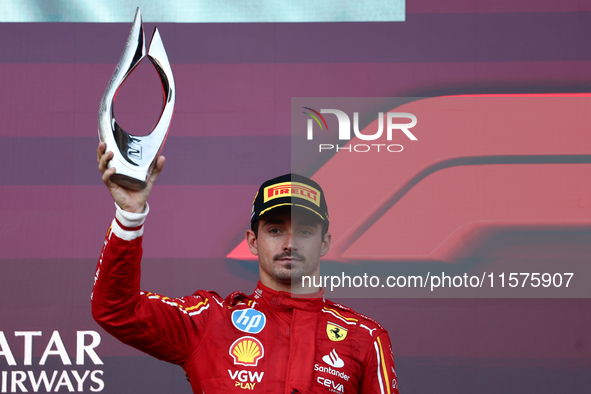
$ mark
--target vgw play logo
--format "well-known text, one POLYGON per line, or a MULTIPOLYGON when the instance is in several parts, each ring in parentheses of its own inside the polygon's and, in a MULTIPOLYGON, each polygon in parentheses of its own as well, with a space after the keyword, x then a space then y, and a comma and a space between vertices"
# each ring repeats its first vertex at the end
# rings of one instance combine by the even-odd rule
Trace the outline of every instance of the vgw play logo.
POLYGON ((417 123, 417 117, 411 113, 399 112, 388 112, 384 115, 383 111, 378 113, 378 128, 376 132, 372 134, 363 134, 359 129, 359 112, 353 112, 353 130, 354 136, 363 141, 376 141, 380 139, 384 133, 384 127, 386 130, 386 141, 389 143, 373 143, 347 144, 351 139, 351 122, 349 116, 343 111, 335 109, 320 109, 320 111, 307 107, 301 107, 309 112, 302 112, 310 117, 307 121, 307 140, 313 140, 314 136, 314 122, 318 125, 321 131, 328 130, 328 126, 325 117, 321 114, 332 114, 336 116, 338 121, 338 137, 339 141, 348 141, 341 144, 319 144, 319 152, 328 151, 334 151, 338 152, 342 150, 353 153, 380 152, 389 152, 393 153, 402 152, 404 148, 401 144, 391 143, 394 133, 402 132, 410 141, 418 141, 416 137, 409 129, 413 128, 417 123), (406 122, 402 123, 400 121, 406 119, 406 122))

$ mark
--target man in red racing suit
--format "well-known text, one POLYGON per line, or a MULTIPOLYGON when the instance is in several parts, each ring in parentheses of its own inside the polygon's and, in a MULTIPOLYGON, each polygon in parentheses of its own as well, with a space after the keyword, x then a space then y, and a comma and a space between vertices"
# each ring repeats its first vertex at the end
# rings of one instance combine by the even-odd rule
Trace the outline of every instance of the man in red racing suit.
MULTIPOLYGON (((390 340, 387 333, 379 323, 348 308, 325 299, 321 288, 312 294, 296 294, 295 284, 290 293, 273 281, 269 282, 263 261, 270 252, 265 250, 271 243, 264 244, 266 235, 283 244, 285 237, 315 239, 315 225, 319 230, 322 224, 311 223, 308 217, 301 225, 292 218, 298 216, 282 207, 273 215, 262 215, 269 207, 269 202, 256 204, 260 194, 278 185, 292 187, 290 201, 302 202, 293 197, 297 187, 309 187, 322 193, 320 187, 310 179, 291 174, 266 182, 259 191, 253 208, 254 224, 260 232, 247 231, 247 240, 252 251, 259 256, 261 279, 252 295, 235 292, 224 299, 213 291, 197 291, 191 297, 171 298, 140 290, 140 271, 143 225, 149 209, 146 202, 149 190, 139 202, 143 213, 133 213, 119 207, 127 202, 108 180, 113 171, 106 168, 106 163, 110 158, 101 142, 98 149, 99 168, 117 203, 116 217, 108 230, 96 272, 92 300, 92 309, 95 320, 107 331, 123 342, 155 357, 182 366, 195 393, 319 393, 367 393, 398 394, 398 386, 390 340), (298 228, 296 235, 291 234, 291 227, 298 228)), ((268 266, 279 279, 286 259, 292 276, 298 264, 308 264, 305 240, 299 244, 291 238, 284 254, 268 259, 268 266)), ((149 188, 162 168, 163 158, 156 166, 149 188)), ((326 203, 322 200, 322 208, 314 211, 326 212, 326 203)), ((275 199, 273 208, 286 202, 275 199)), ((122 193, 138 193, 126 190, 122 193)))

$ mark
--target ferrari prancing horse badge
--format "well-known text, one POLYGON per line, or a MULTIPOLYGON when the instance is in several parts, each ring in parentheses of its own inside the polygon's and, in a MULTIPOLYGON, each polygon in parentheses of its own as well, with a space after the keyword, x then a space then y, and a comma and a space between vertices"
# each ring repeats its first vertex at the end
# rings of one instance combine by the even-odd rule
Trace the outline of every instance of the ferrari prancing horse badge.
POLYGON ((334 323, 330 322, 328 322, 326 327, 326 331, 328 336, 331 341, 341 341, 345 339, 347 335, 348 330, 334 323))

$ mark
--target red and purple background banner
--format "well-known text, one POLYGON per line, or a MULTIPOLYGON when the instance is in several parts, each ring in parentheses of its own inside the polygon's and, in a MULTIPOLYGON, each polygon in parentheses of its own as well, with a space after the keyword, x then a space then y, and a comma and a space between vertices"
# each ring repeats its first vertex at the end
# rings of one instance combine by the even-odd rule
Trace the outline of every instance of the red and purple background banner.
MULTIPOLYGON (((554 103, 547 107, 545 120, 512 116, 505 120, 523 133, 518 137, 503 132, 500 121, 513 106, 490 113, 489 134, 471 135, 463 119, 448 113, 436 136, 420 105, 449 96, 540 99, 544 106, 550 97, 576 100, 581 121, 585 118, 591 81, 591 4, 579 1, 418 1, 407 2, 405 22, 180 24, 158 23, 173 69, 178 90, 176 111, 164 151, 167 162, 150 199, 151 209, 144 236, 143 289, 178 297, 203 288, 225 295, 236 290, 251 293, 258 277, 257 263, 229 257, 244 238, 254 194, 262 181, 294 169, 325 183, 337 176, 351 184, 334 199, 326 192, 336 235, 344 240, 350 229, 358 236, 344 247, 338 243, 325 265, 329 271, 385 269, 412 273, 419 255, 423 264, 479 264, 511 271, 512 264, 524 261, 561 271, 564 264, 589 262, 591 236, 584 222, 590 220, 588 125, 553 118, 554 103), (300 97, 424 97, 399 104, 402 112, 417 113, 417 146, 405 141, 405 155, 383 160, 373 173, 356 173, 359 163, 342 152, 306 162, 292 162, 292 99, 300 97), (431 164, 469 157, 475 159, 492 156, 553 156, 555 161, 488 161, 438 168, 397 195, 397 187, 431 164), (478 220, 495 221, 494 225, 538 220, 546 226, 488 233, 481 228, 455 229, 478 220), (549 135, 549 123, 558 127, 549 135)), ((191 392, 180 368, 156 361, 116 341, 98 327, 90 317, 90 295, 95 265, 114 210, 111 197, 101 182, 95 159, 98 104, 121 53, 130 25, 82 23, 1 23, 0 28, 0 139, 4 162, 0 176, 0 311, 1 377, 10 393, 15 376, 32 392, 31 379, 58 371, 53 389, 89 392, 191 392), (77 364, 77 348, 91 342, 90 330, 98 332, 103 340, 95 349, 101 364, 87 354, 77 364), (71 365, 60 355, 59 342, 66 349, 71 365), (39 366, 49 343, 54 352, 39 366), (9 365, 9 350, 17 365, 9 365)), ((552 293, 544 298, 347 298, 341 302, 380 321, 390 333, 402 393, 514 393, 587 392, 591 382, 591 301, 586 298, 553 298, 552 293)), ((119 122, 131 132, 146 133, 157 119, 160 102, 159 80, 148 64, 142 64, 120 91, 115 111, 119 122)), ((155 25, 145 22, 147 33, 155 25)))

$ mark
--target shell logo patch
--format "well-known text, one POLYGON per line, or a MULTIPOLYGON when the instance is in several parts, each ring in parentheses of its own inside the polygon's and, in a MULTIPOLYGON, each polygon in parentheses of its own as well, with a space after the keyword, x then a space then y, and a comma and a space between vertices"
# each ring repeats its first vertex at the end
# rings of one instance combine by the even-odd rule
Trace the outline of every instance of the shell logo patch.
POLYGON ((238 339, 230 346, 229 351, 230 356, 233 358, 235 365, 253 366, 257 366, 258 362, 264 355, 264 347, 258 339, 250 336, 245 336, 238 339))
POLYGON ((345 339, 347 335, 348 330, 339 325, 336 324, 331 322, 327 322, 326 333, 327 331, 328 338, 332 341, 341 341, 345 339))

